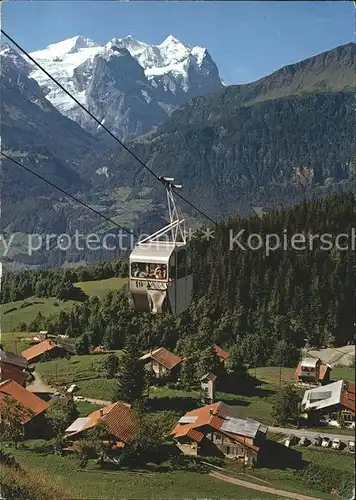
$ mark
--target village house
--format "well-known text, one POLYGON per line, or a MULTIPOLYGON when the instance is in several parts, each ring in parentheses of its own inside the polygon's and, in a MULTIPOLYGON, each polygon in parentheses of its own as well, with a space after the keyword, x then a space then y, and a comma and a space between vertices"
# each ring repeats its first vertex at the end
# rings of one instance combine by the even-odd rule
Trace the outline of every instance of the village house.
POLYGON ((10 353, 6 352, 2 349, 0 349, 0 382, 2 382, 10 379, 15 381, 22 386, 26 386, 27 375, 25 371, 28 366, 28 362, 24 357, 10 353))
POLYGON ((7 416, 2 414, 2 407, 7 396, 21 404, 27 411, 21 421, 25 438, 30 438, 39 437, 44 427, 44 419, 45 411, 49 406, 49 404, 29 391, 13 380, 8 380, 0 383, 0 421, 7 416))
POLYGON ((41 342, 30 347, 21 353, 22 355, 28 362, 32 364, 42 360, 42 359, 47 358, 54 359, 60 357, 64 357, 66 354, 66 349, 49 339, 46 339, 41 342))
POLYGON ((146 368, 152 370, 156 377, 159 378, 172 374, 176 373, 181 364, 184 359, 176 355, 163 347, 161 347, 153 351, 144 355, 140 359, 140 361, 144 362, 146 368))
POLYGON ((354 425, 355 419, 355 384, 344 380, 339 380, 324 387, 317 387, 305 391, 302 403, 302 409, 310 424, 319 424, 321 417, 327 416, 332 420, 339 422, 343 422, 347 425, 354 425))
POLYGON ((230 355, 230 353, 229 353, 216 344, 213 344, 212 349, 213 347, 213 350, 218 357, 221 362, 225 365, 225 362, 230 355))
POLYGON ((136 427, 131 405, 121 402, 116 402, 102 408, 91 413, 86 417, 82 417, 75 420, 65 431, 65 439, 73 445, 77 441, 85 437, 86 431, 93 428, 101 422, 106 424, 111 437, 107 444, 111 445, 111 449, 121 449, 130 443, 134 434, 136 427))
POLYGON ((328 364, 323 364, 319 358, 306 358, 299 362, 295 371, 295 375, 301 383, 316 385, 325 385, 329 383, 330 379, 331 368, 328 364))
POLYGON ((240 460, 247 465, 258 465, 260 451, 266 441, 267 428, 257 421, 247 418, 242 418, 236 409, 222 402, 218 402, 187 412, 179 421, 171 433, 179 449, 186 455, 225 456, 229 458, 240 460))

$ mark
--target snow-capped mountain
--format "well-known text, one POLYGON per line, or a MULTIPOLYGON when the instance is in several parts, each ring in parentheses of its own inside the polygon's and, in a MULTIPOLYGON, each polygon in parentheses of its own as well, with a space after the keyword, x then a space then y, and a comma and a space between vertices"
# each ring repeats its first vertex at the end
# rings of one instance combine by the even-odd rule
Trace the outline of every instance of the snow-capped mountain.
MULTIPOLYGON (((78 36, 50 45, 45 49, 30 53, 36 60, 83 104, 114 132, 124 139, 148 132, 168 117, 174 109, 182 105, 190 98, 214 92, 223 86, 216 65, 205 48, 191 46, 184 44, 170 35, 159 45, 151 45, 134 39, 130 36, 123 38, 114 38, 103 46, 82 36, 78 36)), ((79 123, 84 129, 95 135, 103 134, 99 126, 68 96, 38 68, 32 66, 27 75, 38 81, 48 100, 63 114, 79 123)))

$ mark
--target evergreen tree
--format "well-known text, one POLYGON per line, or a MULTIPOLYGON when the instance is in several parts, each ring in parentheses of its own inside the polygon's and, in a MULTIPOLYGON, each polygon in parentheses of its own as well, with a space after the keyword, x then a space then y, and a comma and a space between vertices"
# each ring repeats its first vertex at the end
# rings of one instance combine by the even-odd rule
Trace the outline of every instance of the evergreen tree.
POLYGON ((118 382, 116 390, 114 392, 113 401, 121 400, 129 403, 133 403, 141 399, 142 399, 145 386, 144 364, 139 360, 140 356, 140 351, 137 344, 134 340, 130 340, 122 355, 117 376, 118 382))

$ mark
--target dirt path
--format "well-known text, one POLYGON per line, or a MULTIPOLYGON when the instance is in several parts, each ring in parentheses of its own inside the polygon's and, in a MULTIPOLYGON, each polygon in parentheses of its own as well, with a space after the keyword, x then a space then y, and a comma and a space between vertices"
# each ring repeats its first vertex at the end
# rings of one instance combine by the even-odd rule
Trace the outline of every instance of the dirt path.
POLYGON ((286 491, 277 489, 270 487, 248 482, 243 480, 236 479, 225 475, 218 472, 210 472, 209 475, 223 481, 250 489, 270 494, 275 496, 298 500, 320 500, 315 497, 312 497, 301 494, 286 491))
POLYGON ((31 384, 27 385, 26 389, 30 391, 30 392, 41 393, 54 393, 55 391, 56 390, 46 384, 37 372, 33 372, 34 380, 31 384))

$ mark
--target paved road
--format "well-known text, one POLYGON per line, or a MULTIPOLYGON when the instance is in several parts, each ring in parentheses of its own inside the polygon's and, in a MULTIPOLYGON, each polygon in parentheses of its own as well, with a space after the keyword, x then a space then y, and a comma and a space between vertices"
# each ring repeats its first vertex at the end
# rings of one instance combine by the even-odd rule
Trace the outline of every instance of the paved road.
POLYGON ((276 427, 268 427, 268 431, 275 433, 279 433, 287 435, 293 434, 299 437, 303 436, 312 439, 318 436, 327 437, 331 440, 337 438, 342 441, 346 442, 355 436, 344 434, 340 434, 328 433, 327 430, 323 431, 311 431, 308 429, 295 429, 276 427))
POLYGON ((298 500, 320 500, 315 497, 312 497, 292 492, 277 489, 270 487, 248 482, 243 480, 236 479, 225 475, 218 472, 210 472, 209 475, 223 481, 247 488, 262 492, 269 493, 275 497, 281 497, 298 500))

